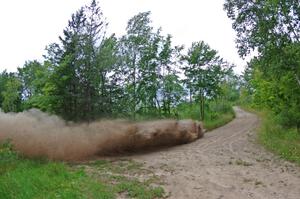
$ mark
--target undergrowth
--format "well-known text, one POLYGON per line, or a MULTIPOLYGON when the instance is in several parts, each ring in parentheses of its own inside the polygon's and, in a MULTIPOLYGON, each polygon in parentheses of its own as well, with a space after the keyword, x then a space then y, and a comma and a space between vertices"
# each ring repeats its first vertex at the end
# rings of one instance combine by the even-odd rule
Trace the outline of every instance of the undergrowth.
MULTIPOLYGON (((203 122, 205 130, 211 130, 219 127, 224 125, 234 119, 235 115, 234 111, 231 104, 228 102, 208 101, 205 105, 205 117, 203 122)), ((188 103, 184 103, 178 106, 178 114, 180 119, 190 119, 199 120, 200 111, 199 110, 199 106, 197 103, 193 103, 192 105, 188 103)))
POLYGON ((283 158, 290 161, 295 162, 300 165, 300 135, 297 131, 296 128, 286 128, 278 124, 275 119, 274 119, 272 114, 268 113, 265 113, 263 118, 262 121, 262 125, 258 134, 259 142, 263 144, 266 148, 274 152, 283 158))
POLYGON ((125 171, 132 170, 140 171, 143 166, 132 161, 121 161, 111 164, 107 162, 100 167, 96 164, 85 164, 78 166, 60 162, 54 162, 43 159, 28 159, 21 156, 14 150, 10 142, 5 142, 0 144, 0 198, 11 199, 51 198, 61 198, 66 199, 73 198, 101 198, 105 199, 116 198, 119 194, 124 194, 132 198, 150 199, 163 197, 164 191, 159 185, 155 187, 150 183, 149 179, 145 180, 141 180, 136 177, 128 177, 125 171), (91 170, 96 173, 105 174, 105 177, 90 174, 91 170), (86 165, 90 169, 85 169, 86 165), (116 170, 118 170, 116 175, 116 170))
POLYGON ((258 131, 258 141, 267 149, 278 155, 282 158, 292 162, 294 162, 300 165, 300 134, 298 133, 296 128, 288 128, 281 126, 277 120, 276 122, 276 117, 270 112, 266 110, 261 110, 259 111, 250 107, 242 107, 249 111, 258 114, 261 119, 261 125, 258 131))

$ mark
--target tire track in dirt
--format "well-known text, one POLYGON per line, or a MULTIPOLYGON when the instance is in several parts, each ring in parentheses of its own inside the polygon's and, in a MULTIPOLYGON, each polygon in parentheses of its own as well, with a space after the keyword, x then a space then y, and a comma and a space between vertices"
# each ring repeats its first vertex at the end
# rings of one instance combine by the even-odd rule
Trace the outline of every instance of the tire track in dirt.
POLYGON ((129 158, 142 162, 165 182, 165 189, 169 194, 169 198, 176 198, 180 199, 189 198, 195 199, 199 198, 212 199, 239 199, 243 198, 268 199, 300 199, 300 168, 291 163, 287 162, 268 152, 259 145, 255 143, 255 130, 259 123, 257 116, 235 107, 236 115, 236 119, 224 126, 215 130, 205 134, 204 138, 192 143, 170 148, 155 152, 130 156, 129 158))

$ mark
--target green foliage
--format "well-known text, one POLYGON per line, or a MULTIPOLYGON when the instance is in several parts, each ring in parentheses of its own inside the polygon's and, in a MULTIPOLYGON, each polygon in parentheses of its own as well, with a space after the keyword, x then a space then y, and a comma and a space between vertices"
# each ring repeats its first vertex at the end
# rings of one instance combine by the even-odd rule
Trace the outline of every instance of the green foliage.
POLYGON ((292 162, 295 162, 300 165, 300 135, 295 128, 288 128, 284 127, 278 123, 277 117, 271 112, 266 110, 260 110, 258 111, 255 109, 247 107, 247 109, 259 115, 262 120, 261 126, 260 126, 258 134, 258 141, 264 146, 268 149, 277 154, 281 157, 292 162))
POLYGON ((211 48, 203 41, 193 43, 185 56, 182 52, 185 47, 172 45, 172 35, 162 35, 161 28, 155 29, 151 21, 151 12, 141 12, 129 19, 125 34, 118 39, 114 34, 108 37, 105 33, 107 24, 98 2, 92 0, 91 4, 82 7, 72 15, 63 31, 63 35, 59 37, 59 42, 50 44, 46 48, 45 61, 41 63, 35 60, 26 62, 23 67, 18 68, 18 73, 10 74, 4 71, 0 76, 0 106, 5 111, 20 111, 24 109, 37 108, 50 113, 55 114, 67 120, 78 122, 95 120, 101 118, 120 118, 141 119, 178 117, 177 106, 189 97, 191 102, 198 101, 201 109, 201 119, 204 120, 204 105, 206 100, 223 98, 228 101, 235 100, 237 96, 234 81, 225 79, 228 65, 217 55, 217 51, 211 48))
POLYGON ((204 123, 204 128, 209 131, 222 126, 230 122, 234 119, 235 115, 233 111, 229 111, 231 112, 218 114, 213 113, 213 118, 216 118, 214 119, 205 119, 203 123, 204 123))
POLYGON ((246 56, 253 50, 257 52, 258 56, 252 59, 244 75, 245 82, 242 101, 253 104, 256 108, 266 108, 272 111, 278 122, 286 128, 296 128, 300 131, 300 70, 300 30, 299 26, 300 12, 300 5, 298 1, 288 1, 282 0, 274 1, 270 0, 264 1, 248 1, 227 0, 224 7, 228 15, 233 21, 233 27, 236 31, 237 35, 237 44, 239 48, 239 52, 241 56, 246 56))
POLYGON ((0 188, 0 198, 42 198, 100 198, 114 198, 108 186, 102 183, 98 183, 94 180, 88 178, 84 172, 80 170, 74 171, 70 171, 66 165, 62 163, 51 162, 35 160, 28 160, 18 156, 12 149, 12 148, 8 141, 0 146, 0 188))
POLYGON ((220 93, 218 97, 226 101, 230 102, 235 103, 239 100, 241 92, 241 83, 242 85, 240 78, 242 78, 238 75, 234 74, 233 69, 234 66, 231 66, 230 68, 224 71, 224 79, 220 85, 220 93))
POLYGON ((120 39, 120 48, 122 60, 120 68, 117 72, 121 78, 119 81, 119 85, 123 84, 124 90, 123 97, 128 105, 129 111, 134 119, 138 119, 138 115, 170 115, 171 109, 181 99, 181 95, 183 90, 176 71, 174 67, 177 57, 174 56, 181 49, 178 47, 173 48, 171 44, 171 36, 169 35, 166 37, 162 36, 159 29, 155 31, 151 25, 150 12, 146 12, 142 13, 139 13, 129 20, 127 28, 127 34, 120 39))
POLYGON ((21 110, 21 84, 19 79, 12 74, 10 77, 8 77, 6 82, 5 83, 3 90, 1 93, 2 97, 3 100, 1 105, 4 112, 17 112, 21 110))
MULTIPOLYGON (((300 90, 300 86, 297 86, 297 83, 292 72, 286 71, 279 76, 275 74, 278 72, 270 72, 272 71, 264 72, 263 65, 267 63, 265 61, 262 57, 260 60, 253 60, 249 65, 252 69, 252 79, 248 82, 254 91, 251 95, 252 101, 247 101, 252 103, 254 107, 259 108, 266 108, 272 111, 278 119, 278 122, 288 128, 300 126, 300 117, 299 113, 300 107, 299 102, 300 90)), ((273 62, 267 61, 278 68, 283 67, 279 64, 282 62, 273 62)), ((297 60, 297 57, 293 58, 297 60)), ((284 59, 284 57, 281 58, 284 59)))
POLYGON ((175 74, 164 75, 162 86, 162 90, 161 92, 163 96, 162 105, 163 115, 169 117, 167 116, 172 116, 172 112, 171 114, 172 109, 176 109, 177 105, 181 102, 182 96, 186 95, 182 86, 178 76, 175 74))
POLYGON ((300 36, 299 20, 300 18, 300 6, 298 1, 290 0, 267 0, 263 1, 243 0, 244 1, 236 0, 225 0, 224 8, 227 12, 228 17, 233 20, 233 28, 236 32, 237 36, 236 42, 241 56, 245 56, 253 50, 258 50, 258 52, 263 53, 274 47, 280 47, 286 44, 294 42, 299 42, 300 36))
MULTIPOLYGON (((110 67, 109 65, 103 66, 105 64, 111 64, 109 58, 104 60, 102 65, 99 61, 100 58, 96 56, 105 56, 97 51, 102 48, 103 53, 109 53, 103 45, 110 46, 112 43, 104 41, 104 37, 106 25, 103 15, 96 1, 92 1, 90 5, 81 7, 72 17, 64 31, 64 36, 60 38, 62 45, 56 45, 59 53, 56 57, 58 56, 57 63, 53 63, 53 74, 51 75, 47 90, 52 98, 50 98, 52 102, 49 104, 54 104, 53 108, 53 112, 60 115, 69 120, 85 120, 89 121, 94 119, 103 112, 100 108, 105 106, 98 106, 98 103, 103 101, 100 94, 99 96, 100 91, 98 89, 100 85, 103 86, 105 80, 102 78, 105 67, 110 67)), ((57 54, 56 50, 53 54, 57 54)))
POLYGON ((160 187, 152 187, 153 179, 149 179, 143 182, 140 181, 136 178, 126 178, 127 172, 132 172, 132 173, 144 171, 141 164, 131 161, 123 161, 112 163, 105 161, 93 163, 90 165, 80 165, 80 168, 75 165, 74 166, 56 162, 50 162, 46 160, 33 160, 25 159, 12 150, 12 145, 8 142, 0 144, 0 198, 25 198, 83 198, 115 198, 120 193, 126 193, 129 197, 142 199, 161 198, 164 194, 164 190, 160 187), (83 170, 85 166, 89 167, 88 171, 83 170), (92 173, 87 173, 92 171, 92 173))
POLYGON ((1 71, 0 78, 0 107, 2 107, 2 104, 4 99, 2 93, 5 89, 6 91, 6 84, 9 78, 10 74, 9 75, 5 69, 2 73, 1 71))
MULTIPOLYGON (((205 129, 210 130, 214 129, 223 125, 231 121, 235 116, 231 103, 224 101, 206 101, 205 106, 205 120, 203 121, 204 127, 205 129)), ((187 103, 183 103, 178 106, 178 115, 180 119, 190 119, 199 120, 200 112, 199 108, 198 107, 199 105, 195 103, 191 104, 187 103)))
POLYGON ((206 44, 203 41, 199 42, 194 42, 188 52, 187 56, 184 56, 183 59, 187 61, 187 65, 184 69, 184 73, 187 79, 185 80, 187 88, 190 90, 190 100, 192 96, 199 102, 200 108, 200 119, 203 120, 205 119, 204 115, 204 108, 205 98, 212 98, 216 97, 219 93, 220 89, 220 83, 223 76, 223 72, 221 66, 224 62, 217 55, 217 51, 210 48, 208 44, 206 44))
POLYGON ((300 164, 300 138, 299 134, 296 129, 287 129, 271 121, 264 121, 264 123, 261 131, 259 135, 259 139, 261 143, 269 149, 277 154, 281 157, 287 160, 300 164))
POLYGON ((51 74, 48 61, 43 64, 39 63, 38 61, 34 60, 35 61, 30 61, 26 62, 22 68, 18 68, 18 76, 22 84, 22 92, 23 108, 26 109, 34 108, 38 108, 44 111, 47 111, 47 104, 45 104, 45 101, 47 101, 47 97, 45 91, 46 84, 49 80, 49 75, 51 74))
POLYGON ((13 152, 13 147, 10 141, 11 140, 7 140, 0 143, 0 159, 2 164, 0 174, 10 168, 7 165, 7 164, 16 160, 17 160, 18 156, 18 155, 14 150, 13 152))

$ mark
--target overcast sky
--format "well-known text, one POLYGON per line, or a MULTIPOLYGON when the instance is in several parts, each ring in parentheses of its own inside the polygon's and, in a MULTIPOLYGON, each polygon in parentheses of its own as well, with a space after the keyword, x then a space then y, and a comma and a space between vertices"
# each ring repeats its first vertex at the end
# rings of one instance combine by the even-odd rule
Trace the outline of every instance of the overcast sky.
MULTIPOLYGON (((224 0, 99 0, 103 13, 109 23, 108 32, 115 33, 119 36, 125 33, 127 22, 130 18, 139 12, 150 11, 152 12, 151 18, 155 27, 162 27, 163 34, 171 34, 175 45, 183 44, 188 48, 193 41, 198 41, 203 40, 219 52, 220 56, 233 63, 239 66, 234 70, 239 73, 244 69, 245 62, 238 56, 234 41, 235 39, 235 34, 231 27, 231 22, 227 17, 223 7, 224 0)), ((45 46, 53 42, 57 42, 72 13, 79 9, 82 5, 89 4, 91 0, 0 0, 0 23, 1 27, 0 36, 0 72, 5 69, 9 71, 16 71, 17 67, 21 67, 26 60, 42 60, 42 55, 45 54, 45 46)))

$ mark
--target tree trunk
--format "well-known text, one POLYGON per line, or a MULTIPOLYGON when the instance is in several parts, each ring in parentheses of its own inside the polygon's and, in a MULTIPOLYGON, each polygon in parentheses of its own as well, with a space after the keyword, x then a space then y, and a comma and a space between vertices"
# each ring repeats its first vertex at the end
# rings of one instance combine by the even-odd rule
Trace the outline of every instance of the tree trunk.
POLYGON ((204 95, 202 95, 202 120, 203 122, 205 118, 204 107, 205 102, 204 99, 204 95))
POLYGON ((204 121, 204 94, 203 96, 202 92, 200 92, 199 98, 199 102, 200 108, 199 106, 200 110, 199 108, 200 114, 200 121, 204 121))
POLYGON ((157 95, 155 98, 158 108, 159 114, 160 117, 161 115, 161 109, 159 101, 157 98, 157 95))
POLYGON ((200 121, 202 121, 202 105, 201 100, 200 98, 199 105, 199 109, 200 117, 200 121))
POLYGON ((135 121, 136 117, 136 106, 137 102, 136 95, 136 56, 134 53, 133 64, 133 70, 134 68, 133 75, 133 90, 134 88, 133 95, 133 99, 134 97, 133 101, 134 105, 133 106, 133 118, 135 121))
POLYGON ((190 103, 190 107, 192 107, 192 92, 190 88, 189 93, 190 103))
POLYGON ((91 118, 90 119, 91 111, 91 94, 90 85, 87 85, 87 91, 86 95, 87 93, 86 97, 87 95, 86 106, 86 110, 87 108, 86 113, 86 119, 88 123, 90 122, 91 118))

